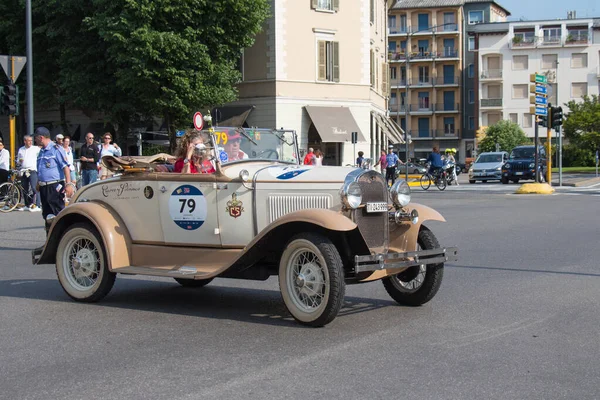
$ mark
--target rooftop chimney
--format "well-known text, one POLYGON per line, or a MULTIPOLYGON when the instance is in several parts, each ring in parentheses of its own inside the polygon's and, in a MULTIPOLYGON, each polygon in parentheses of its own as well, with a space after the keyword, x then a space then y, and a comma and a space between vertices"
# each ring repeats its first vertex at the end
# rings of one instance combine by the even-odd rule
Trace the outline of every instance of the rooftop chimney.
POLYGON ((574 10, 572 11, 568 11, 567 14, 567 19, 576 19, 576 11, 574 10))

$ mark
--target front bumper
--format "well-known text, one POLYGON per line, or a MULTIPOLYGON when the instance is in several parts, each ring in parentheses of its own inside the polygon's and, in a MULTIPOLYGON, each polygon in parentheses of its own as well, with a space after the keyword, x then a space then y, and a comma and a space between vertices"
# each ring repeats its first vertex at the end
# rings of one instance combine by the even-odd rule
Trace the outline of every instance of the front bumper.
POLYGON ((447 248, 438 248, 434 249, 408 252, 397 253, 375 254, 371 255, 355 256, 354 268, 356 273, 381 270, 386 269, 402 268, 421 265, 438 264, 450 261, 457 261, 458 247, 449 247, 447 248))
POLYGON ((518 171, 506 170, 502 172, 502 177, 506 178, 510 180, 515 179, 535 179, 535 177, 534 170, 518 171))
POLYGON ((502 171, 497 171, 493 172, 488 172, 470 173, 469 175, 469 179, 472 180, 493 179, 501 179, 502 175, 502 171))

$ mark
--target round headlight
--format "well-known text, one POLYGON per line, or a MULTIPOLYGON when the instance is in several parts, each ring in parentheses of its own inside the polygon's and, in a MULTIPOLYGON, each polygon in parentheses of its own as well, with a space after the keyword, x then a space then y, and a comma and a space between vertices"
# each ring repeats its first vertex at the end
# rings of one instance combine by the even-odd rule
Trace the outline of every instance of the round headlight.
POLYGON ((362 191, 359 184, 355 182, 349 182, 344 185, 340 191, 341 200, 344 205, 348 208, 356 209, 361 205, 362 199, 362 191))
POLYGON ((535 163, 530 163, 529 166, 529 168, 534 168, 535 167, 535 163))
POLYGON ((511 167, 512 166, 508 163, 507 163, 502 166, 506 169, 510 169, 511 167))
POLYGON ((398 180, 393 185, 390 190, 392 201, 396 207, 403 207, 409 204, 411 199, 411 192, 410 188, 408 184, 405 180, 398 180))

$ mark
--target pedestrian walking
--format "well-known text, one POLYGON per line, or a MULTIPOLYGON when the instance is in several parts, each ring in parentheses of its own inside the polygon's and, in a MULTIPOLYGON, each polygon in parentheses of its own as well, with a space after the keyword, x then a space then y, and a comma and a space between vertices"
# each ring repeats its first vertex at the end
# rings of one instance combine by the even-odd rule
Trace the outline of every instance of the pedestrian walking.
POLYGON ((324 156, 320 149, 317 149, 315 152, 315 156, 313 159, 313 165, 318 166, 322 166, 323 158, 324 156))
POLYGON ((0 139, 0 184, 8 181, 9 172, 10 164, 10 153, 4 146, 3 142, 0 139))
POLYGON ((38 179, 37 162, 38 155, 40 151, 40 147, 33 145, 33 137, 27 134, 24 138, 24 145, 18 151, 17 160, 21 178, 21 183, 24 190, 24 204, 26 205, 18 209, 21 210, 39 211, 41 204, 40 197, 37 188, 38 179))
POLYGON ((308 151, 308 152, 305 157, 303 163, 305 165, 313 165, 313 158, 315 157, 314 150, 313 148, 309 148, 308 151))
POLYGON ((388 151, 386 158, 386 184, 391 180, 391 185, 395 184, 396 173, 396 169, 399 162, 399 158, 393 151, 393 146, 390 145, 388 151))
POLYGON ((80 152, 81 175, 82 179, 82 186, 84 186, 97 181, 98 177, 98 163, 100 159, 100 152, 98 143, 94 142, 94 133, 88 132, 86 136, 86 143, 81 147, 80 152))
POLYGON ((65 157, 65 154, 61 147, 51 141, 48 129, 44 127, 38 127, 35 132, 40 138, 43 147, 39 153, 37 160, 38 182, 39 191, 42 205, 42 215, 46 223, 46 231, 48 231, 52 217, 57 215, 65 206, 64 196, 71 197, 74 192, 75 186, 71 181, 69 165, 65 157))
POLYGON ((356 166, 360 168, 361 167, 364 160, 364 153, 363 151, 359 151, 358 154, 358 156, 356 160, 356 166))
POLYGON ((384 174, 386 173, 387 163, 387 157, 386 153, 384 149, 382 149, 381 152, 379 159, 377 163, 375 166, 379 165, 380 167, 381 173, 384 174))
POLYGON ((77 180, 76 175, 74 161, 74 152, 70 146, 71 139, 70 136, 65 136, 63 140, 62 147, 66 157, 66 159, 69 165, 71 181, 75 184, 77 180))

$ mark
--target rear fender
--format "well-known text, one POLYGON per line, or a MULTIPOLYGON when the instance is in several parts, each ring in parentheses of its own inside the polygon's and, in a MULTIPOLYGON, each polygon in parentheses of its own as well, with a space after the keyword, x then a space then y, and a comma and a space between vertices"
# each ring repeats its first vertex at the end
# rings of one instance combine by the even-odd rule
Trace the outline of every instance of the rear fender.
POLYGON ((86 222, 92 224, 98 231, 105 247, 109 270, 113 270, 130 265, 131 255, 131 237, 124 223, 115 211, 104 203, 94 202, 73 203, 62 210, 54 220, 48 234, 46 243, 38 252, 40 256, 35 264, 55 264, 57 247, 64 232, 75 223, 86 222))

